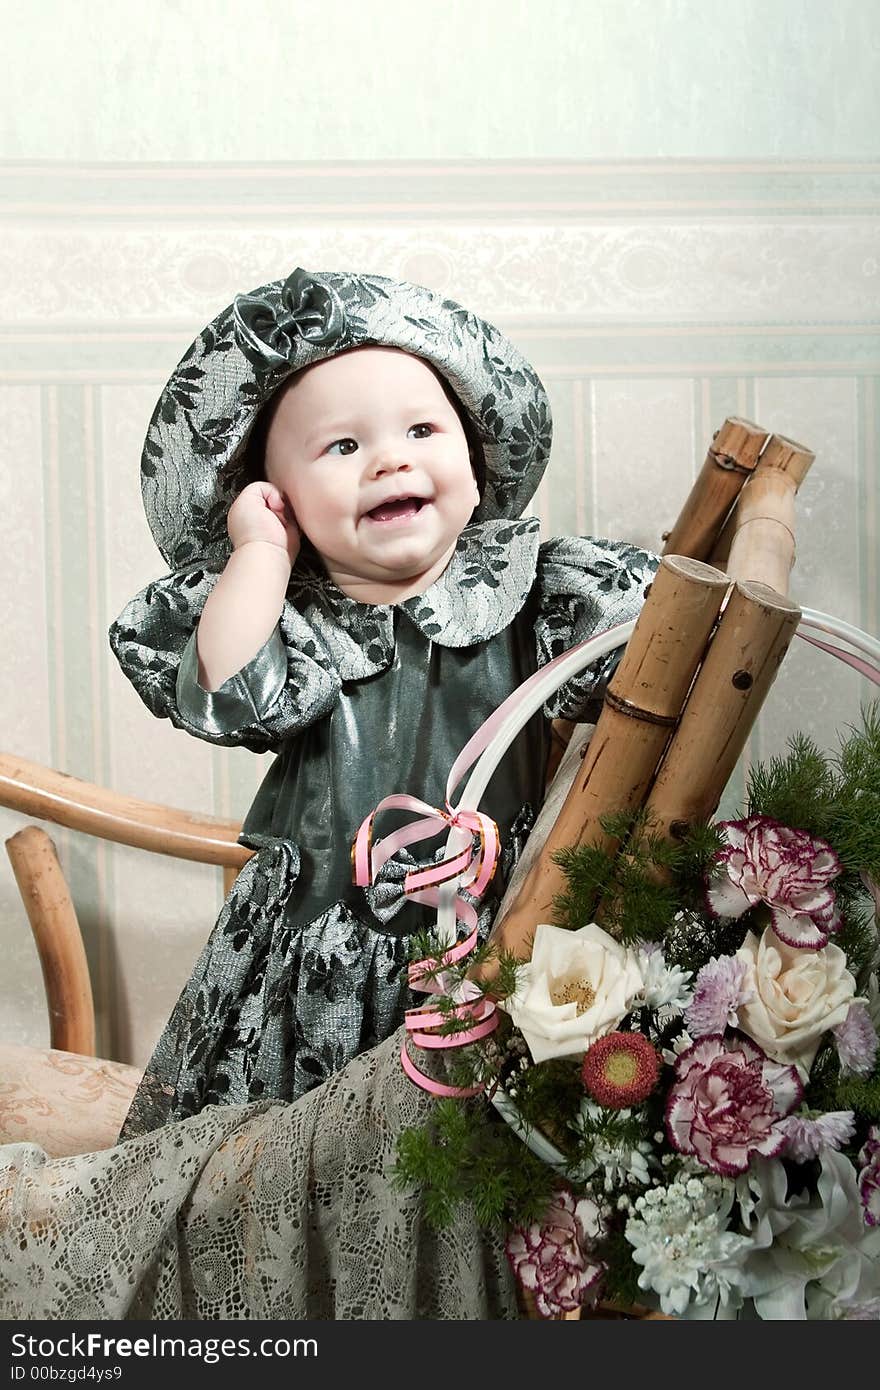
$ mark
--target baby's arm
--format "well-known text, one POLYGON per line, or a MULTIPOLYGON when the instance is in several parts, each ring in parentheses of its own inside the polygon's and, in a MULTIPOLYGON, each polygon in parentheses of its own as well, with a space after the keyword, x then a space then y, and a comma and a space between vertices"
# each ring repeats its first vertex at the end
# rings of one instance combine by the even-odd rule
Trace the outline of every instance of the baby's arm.
POLYGON ((246 488, 230 510, 230 534, 234 549, 222 574, 201 556, 193 558, 136 594, 110 628, 110 644, 124 674, 151 712, 193 735, 222 746, 243 746, 260 753, 274 750, 329 713, 337 701, 342 682, 310 626, 285 595, 292 564, 299 551, 300 533, 279 495, 264 482, 246 488))
POLYGON ((247 486, 229 509, 228 530, 234 549, 223 572, 206 601, 197 631, 198 674, 201 687, 212 693, 243 668, 265 644, 279 620, 292 567, 300 548, 300 531, 281 492, 270 483, 260 481, 247 486))

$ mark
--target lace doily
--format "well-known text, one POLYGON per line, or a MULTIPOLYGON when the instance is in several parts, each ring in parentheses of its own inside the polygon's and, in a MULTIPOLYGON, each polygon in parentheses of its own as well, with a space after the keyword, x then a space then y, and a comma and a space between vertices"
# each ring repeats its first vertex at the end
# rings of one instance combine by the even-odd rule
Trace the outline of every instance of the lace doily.
POLYGON ((454 1224, 438 1234, 427 1225, 418 1194, 392 1187, 391 1174, 399 1131, 422 1120, 433 1102, 406 1079, 399 1065, 400 1031, 292 1105, 217 1107, 101 1153, 51 1160, 32 1144, 0 1148, 0 1306, 6 1319, 492 1319, 517 1317, 514 1287, 500 1237, 485 1236, 471 1211, 460 1210, 454 1224))

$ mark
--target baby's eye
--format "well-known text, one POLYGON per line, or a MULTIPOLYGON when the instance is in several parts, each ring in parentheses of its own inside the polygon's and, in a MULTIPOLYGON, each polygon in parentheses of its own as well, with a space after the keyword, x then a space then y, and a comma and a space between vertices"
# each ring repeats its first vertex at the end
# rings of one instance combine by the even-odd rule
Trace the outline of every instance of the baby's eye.
POLYGON ((324 451, 329 454, 334 454, 338 456, 347 456, 357 450, 358 446, 356 441, 351 438, 344 438, 334 442, 324 451))
POLYGON ((417 439, 422 439, 430 437, 434 432, 434 427, 428 423, 420 423, 411 427, 407 434, 417 439))

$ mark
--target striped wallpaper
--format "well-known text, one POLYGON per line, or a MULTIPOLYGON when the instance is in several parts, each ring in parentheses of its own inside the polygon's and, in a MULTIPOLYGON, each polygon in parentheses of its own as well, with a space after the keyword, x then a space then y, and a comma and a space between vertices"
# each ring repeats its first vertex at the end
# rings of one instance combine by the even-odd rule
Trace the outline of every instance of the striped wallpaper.
MULTIPOLYGON (((535 161, 269 165, 0 164, 4 211, 0 256, 0 381, 6 457, 0 475, 0 528, 6 669, 2 687, 3 746, 32 759, 139 796, 226 816, 242 817, 268 762, 241 750, 214 750, 150 717, 121 675, 108 649, 105 630, 129 597, 163 569, 141 511, 137 462, 148 417, 163 382, 191 338, 234 294, 293 268, 351 268, 413 279, 452 295, 500 325, 535 363, 551 393, 555 418, 554 458, 533 507, 547 535, 571 531, 620 536, 654 548, 682 502, 714 428, 730 413, 744 414, 813 447, 819 456, 801 494, 795 597, 872 629, 880 629, 877 555, 880 411, 880 163, 714 163, 682 161, 613 164, 535 161)), ((220 906, 219 871, 148 856, 60 831, 55 836, 79 911, 94 977, 103 1053, 143 1063, 220 906)), ((868 686, 811 652, 795 650, 787 660, 749 751, 761 755, 797 726, 832 745, 836 725, 855 717, 868 686)), ((0 923, 6 967, 0 979, 3 1036, 39 1043, 48 1037, 39 968, 6 858, 0 865, 0 923)), ((5 836, 22 822, 0 811, 5 836)))

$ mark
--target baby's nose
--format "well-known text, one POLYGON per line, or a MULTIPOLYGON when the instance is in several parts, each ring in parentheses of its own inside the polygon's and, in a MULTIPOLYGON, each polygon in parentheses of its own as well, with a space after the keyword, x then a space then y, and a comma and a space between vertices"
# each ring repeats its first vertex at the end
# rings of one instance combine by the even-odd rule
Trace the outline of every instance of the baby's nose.
POLYGON ((412 465, 409 457, 404 449, 398 447, 377 451, 373 459, 372 471, 376 476, 410 469, 412 465))

